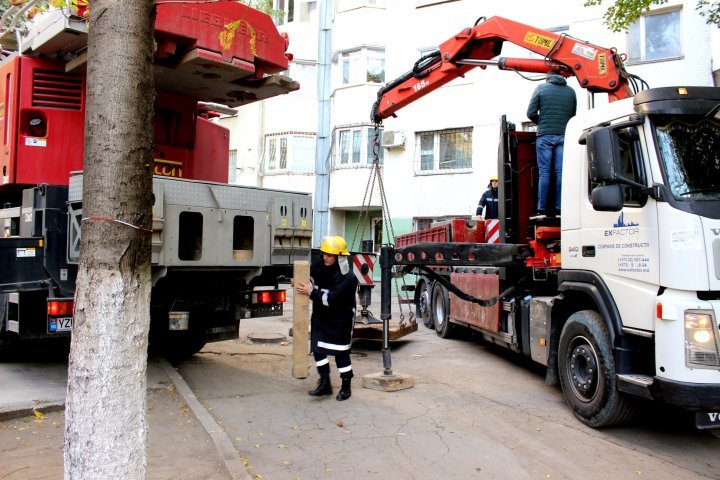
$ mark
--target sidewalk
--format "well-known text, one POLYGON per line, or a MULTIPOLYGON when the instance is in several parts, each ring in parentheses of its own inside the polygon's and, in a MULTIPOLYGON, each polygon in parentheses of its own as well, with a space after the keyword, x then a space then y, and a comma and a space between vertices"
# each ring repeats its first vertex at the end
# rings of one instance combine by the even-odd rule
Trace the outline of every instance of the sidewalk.
MULTIPOLYGON (((244 468, 233 470, 242 474, 230 475, 213 437, 220 433, 227 439, 226 435, 215 423, 205 424, 197 418, 207 409, 202 407, 184 382, 179 376, 172 366, 162 359, 153 359, 148 362, 148 445, 146 478, 159 480, 174 479, 250 479, 244 468), (202 412, 198 416, 192 404, 193 399, 202 412)), ((23 398, 8 405, 6 395, 0 396, 0 476, 3 480, 24 479, 57 479, 63 477, 64 408, 66 365, 33 365, 23 364, 12 371, 13 375, 30 375, 45 376, 45 382, 31 382, 39 388, 19 389, 23 398), (49 388, 40 392, 42 384, 49 388)), ((12 378, 2 374, 0 381, 5 393, 12 378)))

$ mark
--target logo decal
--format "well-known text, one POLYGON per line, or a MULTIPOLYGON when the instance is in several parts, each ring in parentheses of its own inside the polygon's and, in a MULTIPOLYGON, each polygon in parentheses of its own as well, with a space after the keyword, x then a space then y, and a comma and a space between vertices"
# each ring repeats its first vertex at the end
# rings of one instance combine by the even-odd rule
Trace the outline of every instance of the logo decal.
POLYGON ((543 48, 548 50, 552 48, 555 43, 555 39, 550 37, 535 33, 531 32, 526 32, 523 42, 543 48))
POLYGON ((616 222, 613 226, 613 227, 618 228, 636 226, 640 225, 631 221, 625 224, 624 213, 623 211, 618 218, 617 224, 616 222))

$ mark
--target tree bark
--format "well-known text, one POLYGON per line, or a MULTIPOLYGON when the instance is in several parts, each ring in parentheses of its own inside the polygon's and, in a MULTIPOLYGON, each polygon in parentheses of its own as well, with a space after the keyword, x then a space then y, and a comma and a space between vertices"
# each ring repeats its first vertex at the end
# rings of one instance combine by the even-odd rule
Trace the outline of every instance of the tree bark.
POLYGON ((80 262, 76 287, 74 324, 68 370, 64 459, 66 479, 145 478, 147 433, 146 410, 146 378, 151 282, 151 249, 149 229, 152 223, 152 120, 154 100, 152 65, 154 2, 147 0, 93 0, 88 40, 82 233, 80 262))

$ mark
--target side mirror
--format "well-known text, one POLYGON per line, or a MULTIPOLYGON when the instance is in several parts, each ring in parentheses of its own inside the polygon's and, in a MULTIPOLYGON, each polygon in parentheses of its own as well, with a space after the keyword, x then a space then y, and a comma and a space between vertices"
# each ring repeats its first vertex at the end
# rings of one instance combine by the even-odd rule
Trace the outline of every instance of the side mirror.
POLYGON ((589 166, 589 173, 592 181, 598 183, 616 181, 620 169, 619 162, 620 158, 619 149, 615 141, 616 137, 611 127, 600 127, 587 132, 586 140, 587 146, 589 166))
POLYGON ((591 203, 596 211, 605 211, 616 212, 622 210, 624 202, 623 192, 621 186, 618 184, 613 184, 611 185, 605 185, 594 188, 591 193, 591 203))

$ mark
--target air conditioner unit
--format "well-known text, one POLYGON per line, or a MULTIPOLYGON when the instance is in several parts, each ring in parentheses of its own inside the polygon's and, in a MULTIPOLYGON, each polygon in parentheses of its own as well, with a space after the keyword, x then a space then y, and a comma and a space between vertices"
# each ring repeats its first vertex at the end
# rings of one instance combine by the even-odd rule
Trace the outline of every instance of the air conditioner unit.
POLYGON ((382 135, 381 146, 388 149, 395 148, 404 148, 405 136, 402 131, 383 131, 382 135))

